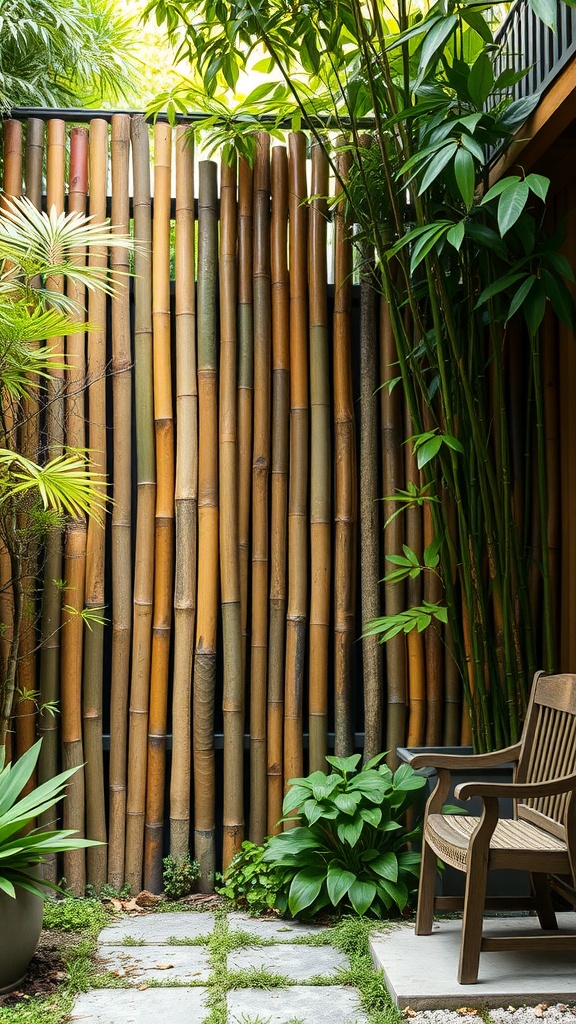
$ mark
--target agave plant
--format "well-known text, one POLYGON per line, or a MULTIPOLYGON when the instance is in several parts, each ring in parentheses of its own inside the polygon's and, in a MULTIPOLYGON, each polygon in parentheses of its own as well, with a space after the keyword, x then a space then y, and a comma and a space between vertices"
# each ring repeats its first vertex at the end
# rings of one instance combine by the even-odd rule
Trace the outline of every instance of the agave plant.
POLYGON ((77 769, 73 768, 65 771, 34 789, 24 797, 20 794, 33 775, 42 745, 40 740, 18 760, 4 765, 0 759, 0 889, 10 897, 16 898, 16 886, 40 897, 45 897, 47 887, 58 891, 58 886, 37 876, 35 868, 45 862, 48 856, 73 849, 99 845, 97 841, 74 837, 74 831, 67 830, 42 831, 37 828, 22 834, 34 819, 54 806, 65 795, 66 783, 77 769))

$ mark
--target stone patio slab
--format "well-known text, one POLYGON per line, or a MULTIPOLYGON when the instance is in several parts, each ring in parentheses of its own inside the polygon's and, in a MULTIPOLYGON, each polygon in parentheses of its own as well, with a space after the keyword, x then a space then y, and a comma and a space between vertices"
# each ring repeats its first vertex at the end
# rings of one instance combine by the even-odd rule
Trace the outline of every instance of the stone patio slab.
MULTIPOLYGON (((463 1006, 501 1007, 575 1002, 576 996, 576 955, 571 952, 481 952, 478 983, 471 985, 459 985, 456 979, 461 935, 461 920, 442 920, 434 926, 433 934, 426 936, 415 936, 413 925, 396 926, 387 932, 374 933, 371 940, 372 955, 376 966, 382 968, 392 998, 400 1009, 409 1006, 413 1009, 457 1008, 463 1006)), ((500 935, 537 932, 539 928, 536 917, 489 918, 485 923, 485 935, 500 935)), ((557 914, 560 927, 576 935, 576 914, 557 914)))
POLYGON ((209 955, 206 947, 188 946, 148 945, 141 947, 127 947, 106 945, 98 951, 98 957, 102 964, 104 970, 121 972, 121 976, 131 983, 138 984, 152 980, 162 982, 172 982, 180 984, 187 984, 207 981, 210 971, 209 955))
POLYGON ((317 976, 334 976, 338 971, 349 967, 349 959, 341 952, 328 946, 312 947, 304 945, 294 945, 281 944, 272 946, 243 948, 234 951, 228 955, 227 965, 230 972, 255 968, 262 968, 271 973, 281 975, 291 980, 302 982, 317 976))
POLYGON ((230 930, 240 930, 261 938, 272 939, 276 942, 289 942, 296 938, 304 937, 321 934, 327 930, 324 926, 305 924, 296 921, 284 920, 276 917, 264 918, 255 918, 247 914, 233 912, 228 914, 228 922, 230 930))
POLYGON ((70 1020, 83 1024, 157 1024, 160 1020, 170 1024, 201 1024, 208 1018, 209 1012, 205 1004, 207 990, 199 988, 152 988, 144 991, 110 989, 96 990, 77 996, 70 1020))
POLYGON ((214 915, 209 912, 176 912, 170 913, 142 915, 131 918, 124 918, 103 929, 99 937, 99 944, 121 945, 126 938, 158 944, 166 943, 171 936, 180 939, 196 939, 210 934, 214 926, 214 915))
POLYGON ((228 1024, 246 1024, 253 1021, 260 1020, 269 1024, 291 1024, 292 1020, 307 1024, 366 1024, 368 1017, 361 1011, 357 993, 352 989, 341 986, 295 986, 290 988, 269 990, 251 989, 240 989, 229 992, 227 997, 228 1015, 228 1024))

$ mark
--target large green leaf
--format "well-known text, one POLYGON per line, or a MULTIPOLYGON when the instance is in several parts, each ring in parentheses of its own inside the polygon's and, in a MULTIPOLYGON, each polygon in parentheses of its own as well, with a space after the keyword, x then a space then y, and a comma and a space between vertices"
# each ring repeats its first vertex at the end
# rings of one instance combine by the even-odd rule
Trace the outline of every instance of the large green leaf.
POLYGON ((367 881, 356 880, 351 886, 349 890, 349 899, 354 909, 359 915, 363 915, 369 908, 373 901, 377 891, 374 883, 367 881))
POLYGON ((364 825, 364 820, 359 816, 348 822, 342 822, 337 825, 337 833, 341 842, 350 846, 355 847, 361 835, 364 825))
POLYGON ((356 881, 356 875, 351 871, 341 868, 336 862, 331 862, 328 867, 327 878, 327 891, 333 906, 337 906, 349 890, 351 885, 356 881))
POLYGON ((421 83, 430 67, 448 39, 457 27, 458 21, 457 15, 448 15, 432 26, 427 33, 422 43, 419 62, 418 77, 416 88, 421 83))
POLYGON ((396 882, 398 878, 398 861, 395 853, 390 851, 382 854, 377 858, 370 862, 370 868, 382 877, 388 879, 389 881, 396 882))
POLYGON ((290 886, 288 902, 290 913, 294 916, 311 905, 319 894, 326 877, 326 870, 318 868, 304 868, 295 875, 290 886))
POLYGON ((529 186, 522 181, 517 184, 511 185, 501 193, 498 205, 498 226, 502 237, 516 222, 522 213, 526 205, 529 195, 529 186))
POLYGON ((557 11, 558 7, 557 0, 529 0, 529 5, 538 18, 554 32, 556 32, 557 26, 557 11))
POLYGON ((472 66, 468 80, 468 90, 471 98, 477 107, 481 108, 490 94, 494 83, 494 77, 492 60, 486 52, 482 52, 472 66))
POLYGON ((423 194, 437 179, 440 175, 442 170, 450 161, 454 156, 458 148, 458 143, 451 141, 445 146, 429 161, 419 189, 419 194, 423 194))

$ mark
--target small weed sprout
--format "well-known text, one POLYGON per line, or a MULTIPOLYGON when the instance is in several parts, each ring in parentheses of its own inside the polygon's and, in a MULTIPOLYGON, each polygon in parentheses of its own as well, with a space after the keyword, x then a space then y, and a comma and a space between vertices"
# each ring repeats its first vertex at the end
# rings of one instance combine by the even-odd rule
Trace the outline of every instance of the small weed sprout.
POLYGON ((189 852, 176 858, 170 854, 163 861, 163 886, 166 897, 174 901, 190 894, 194 883, 200 874, 200 867, 197 861, 192 861, 189 852))

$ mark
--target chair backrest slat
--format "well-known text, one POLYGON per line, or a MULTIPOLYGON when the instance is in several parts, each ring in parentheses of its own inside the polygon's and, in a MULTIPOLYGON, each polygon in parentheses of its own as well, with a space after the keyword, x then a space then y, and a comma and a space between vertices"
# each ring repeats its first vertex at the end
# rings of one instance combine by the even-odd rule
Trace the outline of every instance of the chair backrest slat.
MULTIPOLYGON (((576 769, 576 675, 564 674, 548 676, 540 675, 536 677, 528 709, 523 736, 523 747, 517 767, 516 778, 518 782, 538 782, 550 780, 574 773, 576 769)), ((535 799, 530 799, 518 804, 516 811, 519 818, 538 821, 538 826, 557 835, 559 826, 564 828, 569 797, 565 794, 535 799)))

